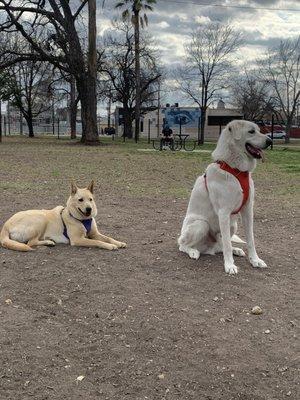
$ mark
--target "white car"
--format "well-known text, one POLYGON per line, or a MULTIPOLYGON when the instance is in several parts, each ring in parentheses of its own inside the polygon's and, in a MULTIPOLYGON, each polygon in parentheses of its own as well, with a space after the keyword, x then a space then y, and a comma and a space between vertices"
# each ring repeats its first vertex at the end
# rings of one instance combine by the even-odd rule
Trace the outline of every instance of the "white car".
MULTIPOLYGON (((276 131, 274 132, 273 133, 273 139, 285 139, 286 135, 286 132, 284 131, 276 131)), ((272 138, 272 135, 270 131, 267 135, 270 138, 272 138)))

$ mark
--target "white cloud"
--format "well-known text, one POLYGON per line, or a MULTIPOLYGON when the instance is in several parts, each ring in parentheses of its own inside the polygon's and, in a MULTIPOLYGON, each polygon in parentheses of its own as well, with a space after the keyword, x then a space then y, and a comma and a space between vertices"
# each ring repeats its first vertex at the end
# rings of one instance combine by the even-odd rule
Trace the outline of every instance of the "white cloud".
POLYGON ((158 23, 155 25, 163 29, 166 28, 170 27, 170 25, 165 21, 163 21, 158 23))
POLYGON ((198 15, 194 17, 195 22, 199 24, 205 24, 211 22, 210 18, 206 16, 200 16, 198 15))

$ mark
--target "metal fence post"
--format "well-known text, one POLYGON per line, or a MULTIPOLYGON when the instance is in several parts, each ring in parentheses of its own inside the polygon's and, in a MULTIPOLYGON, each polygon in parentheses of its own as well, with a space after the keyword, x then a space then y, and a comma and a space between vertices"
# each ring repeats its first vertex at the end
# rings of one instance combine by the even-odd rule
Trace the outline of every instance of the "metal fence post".
POLYGON ((0 142, 2 142, 2 107, 1 109, 2 105, 0 100, 0 142))
POLYGON ((4 115, 3 119, 4 121, 4 136, 8 135, 7 134, 7 119, 5 118, 8 118, 4 115))
POLYGON ((149 117, 148 122, 148 144, 150 144, 150 140, 151 132, 150 133, 151 125, 151 121, 149 117))
POLYGON ((273 150, 273 143, 274 127, 274 116, 272 113, 272 117, 271 132, 271 138, 272 142, 271 146, 271 150, 273 150))
POLYGON ((57 122, 57 138, 60 139, 60 121, 58 117, 57 122))
POLYGON ((181 116, 179 120, 180 126, 180 130, 179 131, 180 137, 181 139, 182 129, 182 121, 181 116))

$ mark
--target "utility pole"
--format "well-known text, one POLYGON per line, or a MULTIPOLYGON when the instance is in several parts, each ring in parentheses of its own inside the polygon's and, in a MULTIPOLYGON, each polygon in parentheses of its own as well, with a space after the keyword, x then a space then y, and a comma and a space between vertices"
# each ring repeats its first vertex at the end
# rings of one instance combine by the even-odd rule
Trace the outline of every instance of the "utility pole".
POLYGON ((158 83, 158 99, 157 116, 157 137, 161 136, 160 135, 160 118, 161 102, 161 83, 159 78, 158 83))

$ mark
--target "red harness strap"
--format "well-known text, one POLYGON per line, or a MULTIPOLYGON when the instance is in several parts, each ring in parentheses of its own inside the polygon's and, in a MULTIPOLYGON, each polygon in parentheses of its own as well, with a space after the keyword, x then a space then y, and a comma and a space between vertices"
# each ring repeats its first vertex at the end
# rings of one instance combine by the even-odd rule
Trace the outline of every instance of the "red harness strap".
MULTIPOLYGON (((241 206, 237 210, 232 213, 233 215, 239 213, 242 208, 246 203, 248 199, 249 195, 250 187, 249 172, 247 171, 244 172, 239 170, 235 168, 230 167, 228 164, 222 161, 218 161, 215 163, 219 164, 220 168, 225 171, 231 173, 239 182, 243 192, 243 198, 241 206)), ((206 174, 204 174, 204 180, 206 189, 208 192, 207 179, 206 174)))

